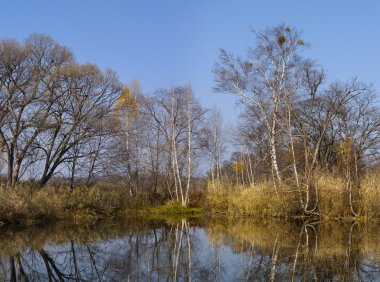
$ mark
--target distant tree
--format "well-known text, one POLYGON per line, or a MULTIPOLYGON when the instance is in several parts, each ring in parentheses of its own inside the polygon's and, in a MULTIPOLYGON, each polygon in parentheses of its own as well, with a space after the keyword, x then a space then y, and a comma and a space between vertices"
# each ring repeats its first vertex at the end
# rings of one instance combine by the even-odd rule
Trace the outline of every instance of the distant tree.
POLYGON ((220 181, 222 176, 221 169, 223 158, 226 151, 226 135, 224 131, 223 124, 223 118, 221 113, 218 108, 214 107, 208 114, 207 119, 207 123, 204 129, 204 133, 202 134, 201 145, 204 149, 210 161, 210 171, 212 180, 220 181))
POLYGON ((131 195, 136 194, 141 185, 139 176, 143 173, 144 160, 144 156, 146 149, 146 141, 143 139, 148 126, 141 114, 141 103, 144 98, 138 81, 134 81, 129 85, 124 87, 117 101, 114 111, 115 119, 112 121, 116 124, 117 130, 116 137, 114 141, 114 149, 113 160, 111 165, 115 170, 125 181, 131 195))
POLYGON ((181 201, 182 205, 186 205, 189 200, 190 183, 194 170, 195 162, 200 151, 199 140, 202 132, 204 119, 206 111, 199 103, 195 97, 190 86, 178 86, 170 89, 162 89, 157 91, 153 96, 147 97, 142 106, 143 115, 150 121, 149 153, 153 166, 153 170, 162 169, 161 173, 165 176, 166 189, 171 197, 181 201), (160 166, 156 161, 160 162, 160 166))

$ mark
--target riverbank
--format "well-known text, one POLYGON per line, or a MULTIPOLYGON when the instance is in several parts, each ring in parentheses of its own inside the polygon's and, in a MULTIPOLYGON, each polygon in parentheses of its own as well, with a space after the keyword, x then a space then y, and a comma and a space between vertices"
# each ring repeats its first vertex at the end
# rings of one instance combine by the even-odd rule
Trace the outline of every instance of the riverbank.
MULTIPOLYGON (((309 202, 308 211, 312 209, 313 213, 307 213, 300 202, 300 193, 291 182, 284 182, 275 190, 271 181, 265 181, 247 186, 235 185, 219 182, 208 182, 208 188, 191 195, 188 207, 182 207, 178 201, 171 201, 159 195, 154 196, 142 193, 131 196, 126 188, 78 187, 72 191, 67 187, 36 189, 29 186, 20 186, 14 189, 0 188, 0 225, 35 225, 62 220, 72 222, 79 225, 92 223, 100 219, 117 219, 129 217, 162 218, 162 216, 195 218, 206 214, 210 216, 226 215, 230 217, 249 217, 261 220, 272 218, 276 218, 289 220, 311 218, 315 218, 319 220, 368 221, 380 219, 380 174, 373 174, 363 178, 359 186, 352 187, 350 204, 350 194, 344 179, 322 174, 315 178, 310 186, 309 202)), ((301 193, 304 204, 307 197, 304 189, 301 193)))
POLYGON ((330 220, 361 221, 376 220, 380 219, 380 173, 375 173, 370 175, 365 176, 360 183, 349 187, 344 179, 340 177, 336 177, 331 174, 321 174, 315 177, 310 184, 308 196, 305 186, 298 190, 293 182, 285 181, 275 189, 274 184, 270 181, 264 181, 251 185, 233 185, 220 182, 210 182, 207 191, 207 206, 210 211, 215 214, 238 215, 243 215, 258 218, 297 218, 314 217, 320 219, 330 220), (307 201, 308 203, 306 210, 305 208, 307 201))
POLYGON ((195 217, 202 213, 202 209, 198 206, 190 205, 187 207, 181 207, 180 203, 171 201, 166 202, 162 200, 153 201, 149 195, 141 194, 132 196, 124 189, 104 189, 97 187, 88 188, 84 187, 77 188, 72 191, 66 187, 55 188, 35 189, 28 187, 18 187, 14 189, 0 189, 0 225, 37 225, 57 221, 64 221, 71 222, 75 224, 87 224, 92 223, 100 219, 113 219, 135 217, 156 217, 160 215, 177 215, 191 217, 195 217))

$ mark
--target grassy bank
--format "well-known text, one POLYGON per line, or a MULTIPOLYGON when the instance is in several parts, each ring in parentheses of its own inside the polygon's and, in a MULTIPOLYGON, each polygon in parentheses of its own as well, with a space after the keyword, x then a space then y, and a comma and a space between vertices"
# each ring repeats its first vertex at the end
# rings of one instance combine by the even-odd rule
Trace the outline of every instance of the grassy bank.
POLYGON ((152 206, 148 206, 141 208, 137 209, 137 214, 145 218, 156 219, 154 218, 163 219, 167 218, 170 219, 183 218, 190 219, 197 218, 201 217, 203 209, 199 206, 194 206, 190 205, 186 207, 182 207, 181 203, 176 201, 168 201, 161 205, 152 206))
MULTIPOLYGON (((248 216, 259 219, 270 218, 282 218, 291 219, 309 216, 304 211, 300 203, 299 193, 294 184, 284 181, 276 192, 271 181, 265 181, 249 186, 229 185, 225 183, 208 183, 208 188, 202 193, 193 194, 190 196, 191 202, 187 207, 182 207, 179 202, 168 200, 161 196, 152 197, 148 194, 130 195, 127 189, 93 187, 89 188, 77 188, 72 191, 66 187, 37 189, 26 186, 20 186, 14 189, 6 189, 0 186, 0 224, 16 224, 35 225, 51 221, 66 220, 79 224, 91 223, 99 219, 106 218, 142 217, 149 218, 174 217, 185 217, 190 218, 199 217, 204 212, 214 214, 225 214, 231 216, 248 216)), ((314 178, 310 186, 310 204, 308 208, 316 206, 317 217, 325 219, 356 220, 364 220, 380 219, 380 173, 375 173, 362 178, 360 185, 352 185, 352 207, 356 215, 352 213, 349 200, 349 191, 344 179, 328 174, 320 174, 314 178)), ((305 189, 301 193, 305 202, 306 197, 305 189)))
POLYGON ((201 209, 192 205, 188 207, 181 207, 180 203, 171 201, 165 202, 164 199, 153 199, 149 194, 142 194, 131 196, 126 189, 103 189, 99 187, 85 188, 87 187, 77 188, 72 191, 66 187, 55 188, 35 189, 29 187, 21 186, 14 189, 10 189, 0 188, 0 225, 5 224, 12 224, 35 225, 53 221, 64 220, 80 224, 91 223, 99 219, 110 218, 141 217, 157 217, 161 215, 182 216, 194 217, 201 212, 201 209))
MULTIPOLYGON (((285 182, 275 191, 272 181, 265 181, 250 186, 228 185, 221 183, 210 182, 208 186, 207 195, 207 207, 213 213, 219 213, 231 215, 243 215, 252 216, 257 218, 274 217, 283 218, 308 216, 302 207, 298 191, 294 184, 285 182)), ((365 176, 360 183, 352 186, 352 207, 355 215, 351 212, 349 189, 346 182, 343 178, 321 173, 315 176, 310 186, 310 203, 309 208, 316 206, 315 211, 319 214, 318 217, 326 219, 359 220, 363 220, 380 219, 380 173, 377 173, 365 176)), ((306 196, 305 188, 301 192, 305 204, 306 196)))
POLYGON ((36 190, 24 187, 18 187, 14 189, 1 189, 0 194, 0 221, 5 224, 10 223, 36 224, 54 220, 67 219, 75 221, 92 221, 98 218, 115 216, 120 212, 122 208, 131 204, 127 199, 127 195, 119 191, 107 191, 107 193, 96 188, 86 189, 78 188, 71 192, 65 188, 44 189, 36 190))

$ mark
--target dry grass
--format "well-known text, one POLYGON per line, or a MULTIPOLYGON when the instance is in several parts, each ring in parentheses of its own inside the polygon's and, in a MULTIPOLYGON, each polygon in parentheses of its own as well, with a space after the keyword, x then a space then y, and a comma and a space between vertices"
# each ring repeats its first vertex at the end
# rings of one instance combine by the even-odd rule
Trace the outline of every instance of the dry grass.
POLYGON ((248 187, 237 186, 233 187, 226 187, 219 183, 216 187, 211 182, 207 193, 208 207, 213 212, 248 215, 262 218, 267 217, 286 217, 299 214, 296 195, 294 192, 289 192, 289 187, 284 187, 277 195, 271 182, 262 182, 262 183, 248 187))
MULTIPOLYGON (((66 187, 50 187, 42 189, 33 189, 25 185, 10 190, 0 185, 0 223, 21 223, 30 225, 62 219, 68 219, 79 223, 95 221, 100 218, 123 217, 138 214, 137 210, 145 210, 152 207, 152 200, 151 195, 141 194, 131 197, 126 189, 93 187, 89 188, 77 188, 72 192, 66 187)), ((290 218, 305 215, 301 207, 298 194, 294 186, 285 182, 278 190, 277 195, 271 181, 265 181, 249 187, 217 183, 209 183, 205 194, 199 193, 190 196, 192 200, 188 208, 198 211, 197 207, 204 206, 213 213, 219 213, 233 215, 247 215, 259 218, 275 217, 280 218, 290 218)), ((310 186, 311 194, 311 207, 317 200, 314 191, 318 190, 318 203, 317 210, 322 218, 339 219, 353 219, 350 209, 348 189, 344 179, 325 173, 314 174, 313 180, 310 186)), ((367 220, 380 217, 380 173, 373 173, 364 177, 359 185, 353 186, 353 205, 359 220, 367 220)), ((177 210, 177 203, 170 205, 159 206, 157 213, 184 213, 177 210)), ((155 213, 153 208, 148 213, 155 213)))
MULTIPOLYGON (((275 193, 272 182, 268 181, 264 181, 253 186, 247 187, 228 185, 221 183, 209 183, 207 193, 207 205, 209 210, 215 213, 223 213, 233 215, 248 215, 262 218, 265 217, 282 217, 303 216, 305 215, 301 207, 297 190, 294 185, 284 184, 279 189, 279 194, 275 193)), ((349 193, 345 179, 326 173, 319 172, 314 175, 310 187, 310 203, 309 208, 318 203, 316 210, 320 215, 320 217, 332 219, 352 219, 353 215, 350 208, 349 193)), ((360 184, 353 184, 352 189, 352 202, 354 211, 357 215, 356 219, 365 220, 376 218, 380 218, 380 173, 374 173, 364 176, 360 184)), ((305 202, 306 196, 305 191, 303 191, 303 197, 305 202)))
POLYGON ((380 218, 380 173, 378 172, 365 177, 361 184, 361 200, 362 202, 361 209, 362 214, 367 218, 380 218))
MULTIPOLYGON (((334 177, 331 175, 323 174, 318 177, 316 184, 319 189, 319 193, 320 197, 319 202, 319 209, 322 216, 330 218, 349 218, 353 216, 350 209, 348 188, 344 179, 338 177, 334 177)), ((355 211, 358 215, 358 218, 367 220, 376 218, 380 218, 380 173, 375 173, 371 174, 364 176, 360 184, 354 185, 352 187, 352 203, 355 211)))
POLYGON ((144 215, 173 214, 199 214, 200 210, 199 205, 199 199, 203 197, 197 194, 191 195, 191 199, 194 199, 187 208, 181 208, 180 203, 170 201, 163 205, 162 201, 156 199, 152 199, 152 195, 144 193, 140 193, 133 196, 129 195, 128 189, 118 188, 107 188, 94 186, 90 188, 84 187, 75 188, 72 192, 68 187, 49 187, 41 189, 35 189, 30 186, 22 185, 13 189, 5 189, 5 187, 0 185, 0 225, 5 224, 13 224, 34 225, 51 221, 64 220, 80 224, 90 224, 101 218, 117 218, 134 217, 144 215))
POLYGON ((99 218, 121 216, 126 209, 130 210, 146 204, 143 196, 135 197, 131 197, 126 191, 120 190, 103 190, 97 187, 89 188, 77 188, 71 192, 66 187, 46 189, 34 190, 27 187, 20 187, 13 189, 7 189, 0 187, 0 222, 5 223, 12 223, 35 224, 62 219, 68 219, 80 222, 92 222, 99 218))
POLYGON ((351 215, 349 207, 349 198, 346 185, 344 180, 340 178, 333 177, 332 175, 324 174, 320 174, 316 179, 314 185, 318 188, 319 196, 319 211, 324 217, 331 218, 343 218, 351 215))

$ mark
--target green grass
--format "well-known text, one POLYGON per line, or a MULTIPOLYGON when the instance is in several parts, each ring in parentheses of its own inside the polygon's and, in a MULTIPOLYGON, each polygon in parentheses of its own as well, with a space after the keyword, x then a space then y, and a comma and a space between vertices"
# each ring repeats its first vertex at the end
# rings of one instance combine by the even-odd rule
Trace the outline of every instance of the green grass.
POLYGON ((139 209, 139 213, 143 214, 162 215, 183 215, 200 214, 202 211, 202 209, 198 207, 192 207, 188 206, 183 208, 180 202, 172 201, 168 201, 163 205, 151 207, 146 207, 139 209))

